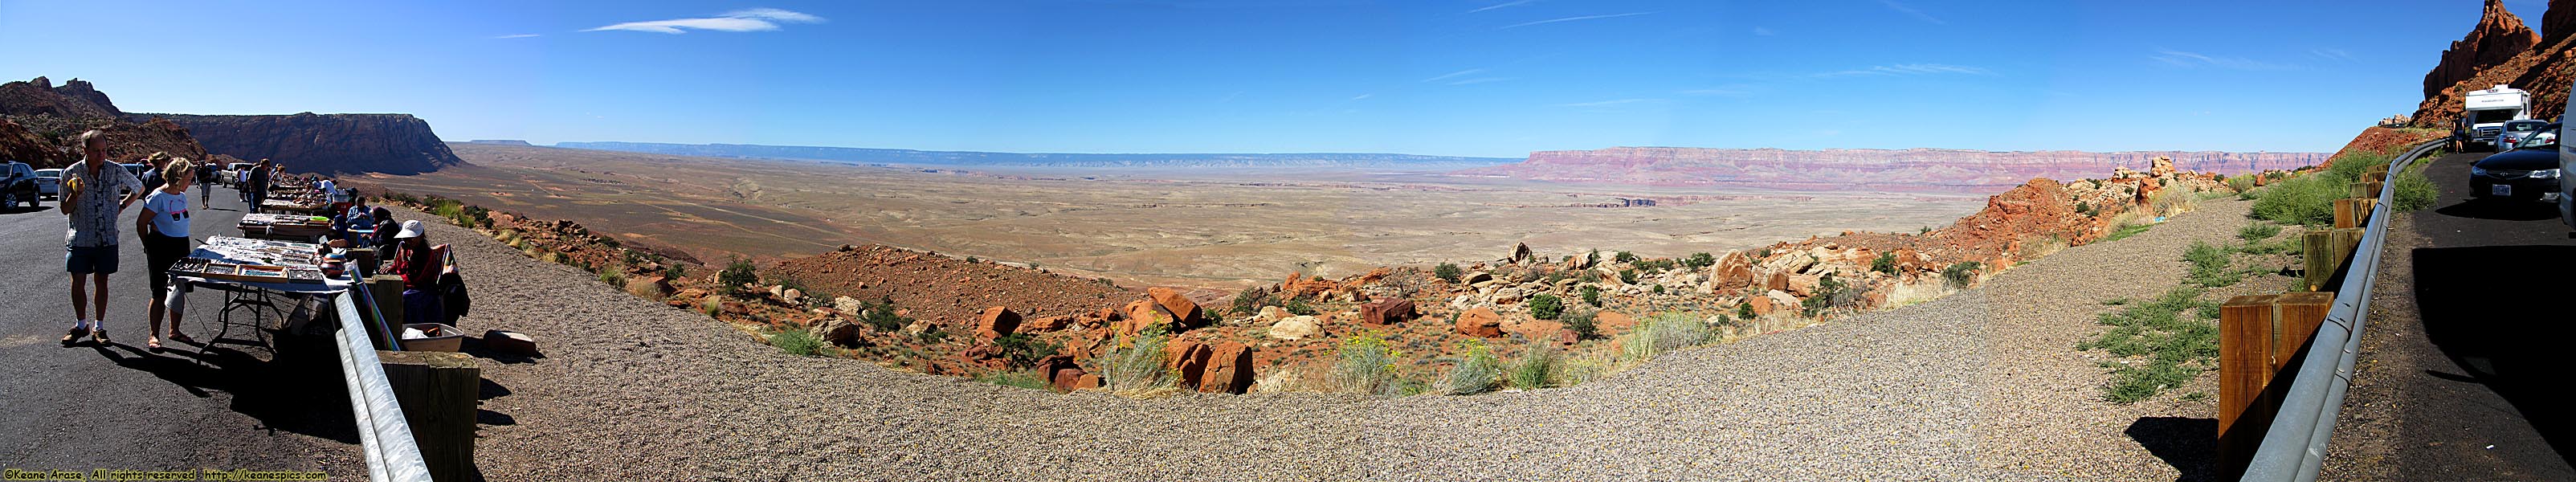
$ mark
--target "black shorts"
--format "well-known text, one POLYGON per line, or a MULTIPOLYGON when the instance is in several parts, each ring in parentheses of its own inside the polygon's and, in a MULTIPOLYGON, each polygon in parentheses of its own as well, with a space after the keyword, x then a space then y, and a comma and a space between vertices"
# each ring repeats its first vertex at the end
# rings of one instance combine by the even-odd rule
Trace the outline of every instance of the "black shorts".
POLYGON ((178 237, 154 235, 144 235, 142 240, 147 260, 147 271, 152 291, 156 297, 164 297, 168 294, 169 284, 169 270, 179 260, 187 257, 191 250, 191 239, 187 237, 178 237))

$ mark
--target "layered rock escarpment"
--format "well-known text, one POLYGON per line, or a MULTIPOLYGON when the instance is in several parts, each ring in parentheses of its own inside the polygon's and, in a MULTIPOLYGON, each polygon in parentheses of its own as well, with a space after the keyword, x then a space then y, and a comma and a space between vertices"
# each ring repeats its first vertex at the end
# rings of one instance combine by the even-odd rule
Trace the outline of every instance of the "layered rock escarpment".
POLYGON ((2530 93, 2533 99, 2531 113, 2533 118, 2552 119, 2564 110, 2571 84, 2576 84, 2576 74, 2568 71, 2565 61, 2576 44, 2569 39, 2576 34, 2576 0, 2551 0, 2543 21, 2545 37, 2533 32, 2496 0, 2488 0, 2477 24, 2461 41, 2455 41, 2425 78, 2425 98, 2412 117, 2412 126, 2448 130, 2464 110, 2465 92, 2504 84, 2530 93))
POLYGON ((286 165, 288 171, 345 174, 363 173, 416 174, 463 163, 423 120, 408 114, 316 114, 308 112, 289 115, 221 115, 135 114, 127 117, 154 116, 186 127, 209 152, 247 159, 269 159, 286 165))
POLYGON ((2324 163, 2324 153, 2145 152, 2100 153, 2068 151, 2003 152, 1938 149, 1840 149, 1814 150, 1625 147, 1583 151, 1540 151, 1520 163, 1459 171, 1463 175, 1497 175, 1537 180, 1658 185, 1718 185, 1796 189, 1964 192, 1986 193, 2023 184, 2033 178, 2082 178, 2122 167, 2147 168, 2156 157, 2170 158, 2179 170, 2229 174, 2291 169, 2324 163))

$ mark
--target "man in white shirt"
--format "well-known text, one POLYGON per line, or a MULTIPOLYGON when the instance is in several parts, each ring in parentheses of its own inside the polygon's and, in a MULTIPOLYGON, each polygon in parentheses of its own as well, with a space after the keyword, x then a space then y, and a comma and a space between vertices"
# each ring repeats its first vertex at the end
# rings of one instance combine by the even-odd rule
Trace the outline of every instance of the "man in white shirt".
POLYGON ((68 218, 66 267, 71 279, 71 293, 75 315, 74 325, 61 342, 68 346, 81 336, 89 336, 102 345, 112 343, 102 327, 108 304, 109 275, 117 271, 118 217, 122 210, 147 194, 142 182, 128 170, 107 160, 107 143, 102 131, 92 130, 80 135, 85 160, 65 167, 62 180, 68 188, 61 193, 60 209, 68 218), (89 293, 82 281, 85 274, 94 281, 96 293, 89 293), (95 303, 94 319, 88 305, 95 303))

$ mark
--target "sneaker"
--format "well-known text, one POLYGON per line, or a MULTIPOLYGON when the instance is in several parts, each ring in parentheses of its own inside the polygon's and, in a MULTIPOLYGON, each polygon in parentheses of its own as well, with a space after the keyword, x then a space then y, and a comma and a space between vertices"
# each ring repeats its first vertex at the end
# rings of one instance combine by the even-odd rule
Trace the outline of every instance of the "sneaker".
POLYGON ((61 343, 66 346, 74 344, 78 338, 87 335, 91 332, 90 327, 91 323, 87 320, 79 320, 74 325, 61 340, 61 343))

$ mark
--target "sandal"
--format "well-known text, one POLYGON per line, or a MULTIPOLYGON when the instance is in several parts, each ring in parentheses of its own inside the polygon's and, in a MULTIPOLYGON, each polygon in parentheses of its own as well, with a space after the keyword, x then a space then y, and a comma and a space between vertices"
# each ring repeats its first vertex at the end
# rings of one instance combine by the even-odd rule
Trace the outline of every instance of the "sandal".
POLYGON ((152 352, 157 353, 163 350, 162 342, 156 337, 147 337, 147 349, 152 352))
POLYGON ((99 344, 103 346, 113 344, 108 335, 103 329, 93 329, 90 333, 92 338, 99 344))
POLYGON ((75 344, 79 337, 89 334, 90 330, 79 327, 74 327, 61 340, 61 344, 65 346, 70 346, 75 344))
POLYGON ((196 344, 196 342, 193 338, 181 333, 173 331, 166 337, 175 342, 189 344, 196 344))

